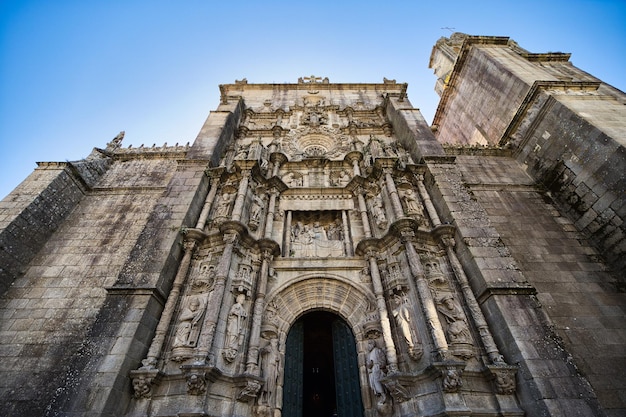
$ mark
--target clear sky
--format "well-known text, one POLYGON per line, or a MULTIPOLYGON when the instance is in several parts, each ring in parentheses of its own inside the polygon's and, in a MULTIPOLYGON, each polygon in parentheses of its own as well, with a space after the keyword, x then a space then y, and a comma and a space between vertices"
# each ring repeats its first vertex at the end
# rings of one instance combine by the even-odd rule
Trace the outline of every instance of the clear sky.
POLYGON ((193 142, 210 110, 216 109, 219 98, 218 85, 246 77, 250 83, 296 82, 298 77, 312 75, 327 77, 333 82, 381 82, 383 77, 409 83, 408 96, 414 106, 420 108, 427 121, 431 122, 439 99, 433 90, 435 78, 428 66, 431 49, 437 39, 457 31, 475 35, 509 36, 530 52, 571 52, 573 64, 624 91, 626 87, 626 0, 612 1, 426 1, 413 0, 257 1, 69 0, 0 0, 0 199, 6 195, 34 170, 36 161, 70 161, 85 158, 94 147, 102 147, 122 130, 127 131, 123 146, 156 145, 193 142))

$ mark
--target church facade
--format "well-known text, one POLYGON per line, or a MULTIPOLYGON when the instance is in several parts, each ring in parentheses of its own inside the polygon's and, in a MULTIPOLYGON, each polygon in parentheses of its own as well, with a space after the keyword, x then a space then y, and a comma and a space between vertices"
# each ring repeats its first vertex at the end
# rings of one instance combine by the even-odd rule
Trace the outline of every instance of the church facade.
POLYGON ((123 133, 80 162, 40 163, 36 171, 2 202, 2 297, 0 303, 1 394, 5 415, 96 416, 360 416, 616 416, 626 411, 626 348, 624 251, 626 95, 572 66, 567 54, 530 54, 508 38, 455 35, 436 42, 431 59, 441 100, 432 128, 408 99, 407 85, 386 79, 380 84, 336 84, 312 75, 292 84, 250 84, 245 80, 220 86, 221 104, 209 115, 193 145, 123 147, 123 133))

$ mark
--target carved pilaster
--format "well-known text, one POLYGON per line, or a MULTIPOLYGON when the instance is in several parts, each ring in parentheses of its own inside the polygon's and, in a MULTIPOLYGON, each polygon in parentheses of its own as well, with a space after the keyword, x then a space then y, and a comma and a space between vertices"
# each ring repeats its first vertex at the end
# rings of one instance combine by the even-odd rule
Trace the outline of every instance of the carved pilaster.
POLYGON ((270 239, 272 234, 273 228, 273 224, 275 215, 276 201, 279 194, 277 190, 273 189, 270 193, 270 197, 269 202, 267 213, 265 228, 265 233, 264 235, 266 239, 270 239))
POLYGON ((385 343, 385 349, 389 363, 388 365, 391 372, 397 371, 397 356, 395 344, 393 340, 387 307, 384 299, 383 288, 377 261, 377 252, 370 250, 366 255, 369 262, 371 278, 377 303, 378 311, 380 316, 383 335, 383 339, 385 343))
POLYGON ((183 244, 185 252, 178 269, 174 282, 155 332, 155 335, 152 341, 146 358, 142 362, 142 370, 155 369, 157 361, 161 354, 166 334, 171 324, 175 309, 180 295, 181 289, 187 277, 193 253, 197 244, 195 240, 185 240, 183 244))
POLYGON ((203 208, 199 217, 196 225, 196 229, 203 230, 205 226, 212 206, 215 199, 220 182, 219 176, 213 176, 210 181, 210 189, 204 203, 203 208))
POLYGON ((265 307, 265 297, 267 289, 267 285, 269 269, 270 264, 273 258, 271 249, 267 248, 262 250, 262 257, 261 272, 257 289, 253 315, 246 367, 246 373, 253 375, 258 375, 259 371, 258 366, 258 361, 260 340, 261 324, 265 307))
POLYGON ((403 210, 402 206, 395 183, 391 174, 392 172, 392 168, 384 168, 385 179, 385 183, 392 205, 394 216, 396 220, 404 216, 403 210))
POLYGON ((416 284, 416 291, 419 297, 435 347, 435 348, 441 360, 447 358, 448 347, 442 327, 433 298, 424 275, 422 266, 418 255, 410 239, 407 230, 403 235, 401 239, 405 247, 406 252, 410 269, 416 284))
POLYGON ((433 204, 429 194, 426 189, 423 182, 424 176, 422 175, 417 175, 417 180, 418 191, 433 225, 435 227, 441 224, 439 217, 433 204))
POLYGON ((367 211, 367 206, 363 195, 363 191, 360 187, 354 192, 356 192, 358 200, 359 207, 359 211, 361 215, 361 218, 363 226, 365 238, 372 238, 372 233, 370 227, 369 219, 367 211))
POLYGON ((490 331, 487 323, 473 292, 470 287, 467 277, 454 251, 455 241, 451 236, 444 237, 441 240, 446 249, 447 254, 454 273, 461 288, 466 302, 469 308, 472 318, 478 329, 483 344, 491 362, 497 365, 501 365, 505 364, 504 359, 500 353, 490 331))
POLYGON ((213 338, 223 299, 225 290, 225 284, 230 269, 233 250, 238 237, 237 233, 226 233, 223 238, 225 245, 216 269, 216 273, 214 289, 210 297, 202 328, 199 339, 197 351, 197 361, 203 363, 206 359, 213 343, 213 338))
POLYGON ((251 171, 247 169, 242 170, 242 178, 239 184, 238 190, 233 209, 232 220, 236 221, 240 221, 242 216, 244 203, 246 194, 248 189, 249 179, 251 171))

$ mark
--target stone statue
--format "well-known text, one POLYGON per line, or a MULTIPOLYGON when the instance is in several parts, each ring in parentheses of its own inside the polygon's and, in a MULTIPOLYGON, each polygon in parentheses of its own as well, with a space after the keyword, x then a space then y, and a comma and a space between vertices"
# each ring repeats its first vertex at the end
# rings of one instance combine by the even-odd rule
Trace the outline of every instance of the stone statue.
POLYGON ((450 343, 472 343, 470 332, 463 313, 461 307, 456 303, 451 295, 445 294, 439 301, 437 305, 438 311, 443 315, 448 326, 447 332, 448 338, 450 343))
POLYGON ((387 224, 387 220, 384 212, 382 200, 379 194, 372 200, 372 209, 375 220, 377 225, 380 229, 384 229, 387 224))
POLYGON ((238 352, 239 346, 243 338, 244 321, 247 317, 247 313, 243 305, 245 301, 245 294, 240 294, 236 296, 236 301, 231 308, 228 316, 225 341, 225 345, 224 358, 230 362, 235 359, 238 352))
POLYGON ((406 206, 407 214, 421 213, 422 211, 421 207, 418 201, 414 191, 411 189, 407 189, 409 190, 405 190, 402 196, 406 206))
POLYGON ((204 311, 204 307, 199 298, 194 296, 190 298, 186 306, 181 313, 179 319, 179 323, 177 327, 173 344, 173 347, 195 346, 196 342, 195 334, 199 333, 197 327, 204 311))
POLYGON ((250 217, 250 221, 258 222, 260 220, 260 216, 263 209, 264 203, 263 199, 259 196, 255 194, 253 201, 250 217))
POLYGON ((278 377, 280 366, 280 353, 278 350, 278 338, 272 338, 267 346, 261 349, 261 358, 263 374, 265 381, 259 400, 259 404, 266 404, 270 406, 276 406, 276 392, 278 377))
POLYGON ((235 195, 233 194, 235 193, 225 192, 221 197, 218 202, 217 209, 216 207, 215 217, 228 217, 230 209, 230 205, 234 199, 235 195))
POLYGON ((392 313, 399 329, 407 344, 409 349, 413 349, 414 345, 413 336, 411 330, 411 321, 410 312, 406 305, 400 296, 396 295, 394 299, 396 306, 392 311, 392 313))
POLYGON ((387 361, 384 352, 376 344, 375 340, 369 340, 368 345, 367 366, 368 370, 370 386, 374 392, 375 396, 378 397, 378 404, 380 405, 386 403, 386 396, 385 389, 381 381, 386 375, 386 371, 387 361))

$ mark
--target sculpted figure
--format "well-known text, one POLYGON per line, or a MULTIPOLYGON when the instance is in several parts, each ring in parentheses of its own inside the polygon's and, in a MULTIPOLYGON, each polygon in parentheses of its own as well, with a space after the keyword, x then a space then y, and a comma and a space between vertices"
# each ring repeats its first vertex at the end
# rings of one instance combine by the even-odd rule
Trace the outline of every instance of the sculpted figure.
POLYGON ((252 205, 250 217, 250 221, 253 221, 258 222, 260 218, 261 213, 263 209, 264 203, 263 199, 259 196, 255 195, 253 201, 253 205, 252 205))
POLYGON ((234 199, 235 196, 234 193, 225 192, 221 197, 218 202, 217 209, 216 207, 215 217, 228 217, 230 209, 230 205, 234 199))
POLYGON ((387 361, 384 352, 376 344, 375 340, 369 340, 368 343, 367 368, 368 368, 370 386, 374 392, 375 396, 378 397, 378 404, 384 404, 386 401, 386 395, 384 387, 381 381, 386 375, 386 371, 387 361))
POLYGON ((496 377, 496 389, 499 394, 513 394, 515 391, 515 381, 513 375, 506 373, 498 373, 496 377))
POLYGON ((386 227, 387 221, 384 211, 381 197, 378 195, 373 199, 372 206, 373 212, 376 223, 379 228, 383 228, 386 227))
POLYGON ((259 403, 271 406, 276 406, 276 391, 278 376, 278 371, 280 368, 280 354, 278 350, 278 338, 272 338, 267 346, 261 349, 261 353, 263 376, 265 382, 261 392, 259 403))
POLYGON ((449 369, 444 373, 443 384, 444 391, 449 392, 457 392, 462 386, 461 371, 454 369, 449 369))
POLYGON ((150 398, 151 394, 151 387, 152 379, 142 375, 132 379, 134 394, 135 399, 145 398, 150 398))
POLYGON ((403 303, 402 299, 399 295, 395 295, 394 299, 396 306, 393 310, 392 313, 396 321, 397 325, 403 336, 410 350, 414 347, 414 343, 413 338, 411 331, 411 321, 410 312, 405 303, 403 303))
POLYGON ((452 296, 448 294, 443 296, 439 301, 437 307, 438 311, 443 315, 448 325, 447 334, 450 343, 471 343, 471 336, 461 308, 454 300, 452 296))
POLYGON ((421 213, 421 208, 414 191, 411 189, 404 191, 402 197, 406 206, 407 213, 411 214, 414 213, 421 213))
POLYGON ((194 337, 190 337, 192 333, 192 330, 196 330, 197 325, 204 311, 204 307, 197 297, 191 297, 188 302, 187 306, 182 311, 179 318, 179 324, 176 330, 175 337, 172 347, 195 346, 196 341, 194 337))
POLYGON ((236 296, 236 301, 231 308, 229 314, 227 321, 226 338, 226 347, 237 351, 243 334, 243 323, 247 316, 247 313, 243 305, 245 301, 245 294, 240 294, 236 296))
POLYGON ((343 241, 343 228, 340 220, 338 219, 333 223, 332 223, 328 226, 327 235, 328 240, 339 240, 343 241))

